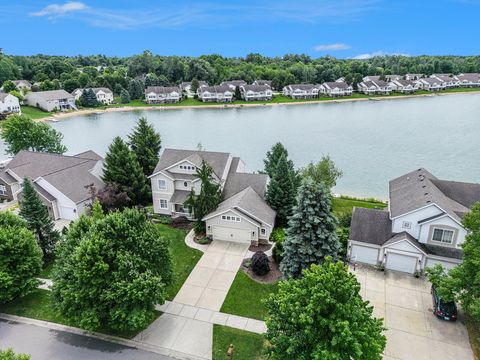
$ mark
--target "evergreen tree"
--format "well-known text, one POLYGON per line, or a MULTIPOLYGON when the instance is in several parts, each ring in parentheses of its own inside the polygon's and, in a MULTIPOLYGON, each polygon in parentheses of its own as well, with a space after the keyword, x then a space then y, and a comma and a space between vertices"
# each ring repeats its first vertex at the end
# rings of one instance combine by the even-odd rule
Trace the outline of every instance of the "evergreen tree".
POLYGON ((131 98, 129 92, 125 89, 122 88, 120 95, 121 101, 122 104, 126 104, 130 102, 131 100, 131 98))
POLYGON ((149 188, 147 184, 147 179, 143 172, 142 168, 135 154, 131 151, 126 143, 119 137, 115 137, 105 157, 103 178, 104 182, 110 185, 116 184, 121 192, 125 192, 135 205, 145 204, 150 200, 149 188))
POLYGON ((118 96, 120 96, 122 92, 122 90, 124 90, 122 86, 120 85, 122 84, 117 83, 114 87, 114 94, 118 96))
POLYGON ((272 148, 267 152, 266 157, 264 160, 264 172, 269 175, 270 178, 273 178, 274 172, 279 159, 283 154, 287 159, 288 157, 288 152, 286 148, 279 142, 275 143, 272 148))
POLYGON ((54 249, 55 244, 60 240, 60 233, 54 229, 54 223, 48 213, 47 207, 44 205, 35 189, 30 181, 25 178, 23 184, 22 199, 20 202, 20 216, 26 220, 28 228, 36 235, 38 242, 43 253, 44 257, 51 255, 54 249))
POLYGON ((292 213, 292 209, 295 204, 296 189, 295 178, 295 171, 293 168, 293 164, 287 160, 285 154, 282 154, 279 159, 276 167, 267 189, 266 200, 271 207, 277 212, 276 222, 276 226, 284 227, 288 224, 288 219, 292 213))
POLYGON ((192 91, 195 95, 196 94, 199 87, 199 80, 198 82, 197 78, 193 78, 191 82, 191 93, 192 91))
POLYGON ((132 150, 135 154, 143 170, 144 175, 148 176, 152 174, 159 160, 159 154, 161 147, 161 137, 159 133, 155 131, 154 127, 143 117, 138 120, 138 121, 131 135, 129 135, 129 144, 132 150))
POLYGON ((289 221, 286 238, 283 244, 284 249, 283 254, 283 258, 280 268, 283 274, 287 278, 292 277, 296 278, 301 276, 302 270, 309 268, 311 264, 321 264, 327 256, 336 258, 341 246, 336 232, 337 220, 332 212, 331 197, 329 189, 323 184, 314 182, 312 179, 308 178, 302 181, 297 198, 297 204, 293 210, 293 214, 289 221))
POLYGON ((90 88, 86 89, 85 88, 80 97, 80 104, 84 107, 95 107, 99 105, 99 103, 96 96, 94 91, 90 88))
POLYGON ((241 100, 241 93, 240 88, 241 87, 237 86, 236 85, 235 92, 234 96, 236 100, 241 100))
POLYGON ((128 91, 130 95, 131 99, 136 100, 145 98, 144 97, 144 85, 142 81, 134 79, 131 79, 128 85, 128 91))

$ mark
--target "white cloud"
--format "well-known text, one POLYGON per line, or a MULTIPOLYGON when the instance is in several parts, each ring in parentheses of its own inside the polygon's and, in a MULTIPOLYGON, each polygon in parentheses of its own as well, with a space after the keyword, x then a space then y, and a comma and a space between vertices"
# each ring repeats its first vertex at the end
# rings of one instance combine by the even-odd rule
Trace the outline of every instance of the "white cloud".
POLYGON ((401 53, 389 53, 382 50, 378 50, 380 51, 377 51, 370 53, 359 54, 359 55, 352 57, 352 59, 358 59, 363 60, 372 58, 378 56, 391 56, 395 55, 400 56, 404 56, 408 57, 410 56, 409 54, 401 53))
POLYGON ((314 50, 319 52, 322 51, 333 51, 346 50, 352 48, 348 45, 343 43, 336 43, 332 44, 326 44, 316 45, 314 48, 314 50))
POLYGON ((63 16, 69 13, 80 11, 88 9, 87 5, 81 2, 67 2, 63 4, 51 4, 40 10, 36 12, 30 13, 30 16, 40 17, 47 16, 50 18, 53 18, 63 16))

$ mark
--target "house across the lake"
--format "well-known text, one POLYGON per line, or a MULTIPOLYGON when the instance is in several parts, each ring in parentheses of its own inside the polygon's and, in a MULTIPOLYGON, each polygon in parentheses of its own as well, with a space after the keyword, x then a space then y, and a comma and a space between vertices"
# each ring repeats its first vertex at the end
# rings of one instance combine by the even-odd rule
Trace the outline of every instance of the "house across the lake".
POLYGON ((273 92, 270 86, 265 84, 266 85, 244 85, 240 86, 240 90, 242 98, 247 101, 267 101, 272 99, 273 92))
POLYGON ((150 86, 145 90, 145 101, 150 104, 169 103, 175 103, 180 101, 182 93, 180 87, 150 86))
POLYGON ((389 84, 384 81, 380 80, 368 80, 362 82, 358 84, 358 91, 368 95, 387 95, 391 93, 392 89, 389 85, 389 84))
MULTIPOLYGON (((196 92, 193 92, 191 88, 192 84, 191 82, 182 82, 180 85, 180 89, 186 93, 187 97, 192 98, 194 97, 195 93, 196 92)), ((207 82, 203 81, 198 81, 198 86, 199 88, 207 86, 209 86, 207 82)))
POLYGON ((18 90, 22 92, 29 91, 31 90, 32 86, 32 85, 29 81, 25 80, 13 80, 12 82, 14 83, 17 89, 18 90))
POLYGON ((383 265, 385 268, 413 274, 426 268, 439 264, 449 269, 461 263, 463 255, 461 247, 467 233, 462 224, 462 219, 474 204, 480 200, 480 184, 442 180, 421 168, 393 180, 389 184, 389 203, 388 210, 380 210, 360 208, 354 208, 349 236, 348 255, 352 261, 374 265, 383 265))
POLYGON ((231 90, 235 91, 236 88, 239 87, 246 85, 247 85, 247 82, 243 80, 227 80, 229 81, 224 81, 220 83, 220 86, 228 86, 231 90))
POLYGON ((428 77, 430 78, 422 78, 418 80, 415 81, 420 89, 431 91, 437 91, 444 90, 446 87, 446 83, 443 81, 433 77, 428 77))
POLYGON ((75 103, 75 99, 73 95, 64 90, 52 90, 48 91, 30 92, 25 96, 24 101, 25 104, 34 107, 36 107, 48 112, 56 111, 60 111, 77 110, 75 103))
POLYGON ((234 91, 232 88, 226 85, 217 85, 215 86, 205 86, 198 89, 197 92, 199 100, 206 102, 233 102, 234 91))
POLYGON ((21 108, 19 103, 19 99, 15 96, 8 93, 1 93, 0 91, 0 115, 2 116, 14 113, 21 114, 21 108))
POLYGON ((459 82, 459 86, 466 87, 480 87, 480 74, 478 73, 463 73, 455 76, 456 78, 459 82))
POLYGON ((213 169, 213 181, 221 185, 224 199, 214 211, 204 217, 207 229, 207 235, 216 240, 220 240, 244 243, 267 243, 275 221, 275 211, 271 209, 264 199, 269 178, 266 174, 245 173, 245 165, 239 157, 234 157, 230 153, 171 149, 165 149, 162 153, 154 172, 150 177, 151 181, 154 212, 159 214, 168 215, 173 217, 184 216, 191 219, 192 215, 189 210, 184 204, 192 190, 196 193, 200 192, 201 182, 196 175, 196 170, 202 166, 202 162, 206 163, 213 169))
MULTIPOLYGON (((96 96, 98 103, 102 103, 107 105, 113 103, 114 97, 113 98, 113 93, 109 88, 103 87, 99 87, 97 88, 88 88, 92 90, 96 96)), ((75 100, 79 100, 83 93, 87 88, 83 89, 81 88, 76 88, 72 93, 73 97, 74 95, 75 100)))
POLYGON ((344 82, 323 82, 325 83, 321 84, 319 89, 321 93, 331 97, 335 97, 346 96, 352 95, 353 90, 352 86, 344 82))
POLYGON ((417 83, 411 80, 405 80, 399 79, 393 81, 389 83, 389 85, 393 91, 395 91, 403 93, 413 93, 418 90, 419 86, 417 83))
POLYGON ((283 95, 289 97, 293 99, 306 99, 317 98, 319 94, 320 89, 320 85, 308 84, 292 84, 284 87, 283 90, 283 95))
POLYGON ((87 151, 73 156, 69 156, 46 153, 26 151, 21 151, 0 170, 0 198, 10 200, 22 200, 22 185, 25 178, 30 180, 48 210, 50 216, 54 219, 76 220, 92 202, 91 185, 97 190, 103 189, 104 184, 101 178, 103 171, 103 159, 93 151, 87 151))

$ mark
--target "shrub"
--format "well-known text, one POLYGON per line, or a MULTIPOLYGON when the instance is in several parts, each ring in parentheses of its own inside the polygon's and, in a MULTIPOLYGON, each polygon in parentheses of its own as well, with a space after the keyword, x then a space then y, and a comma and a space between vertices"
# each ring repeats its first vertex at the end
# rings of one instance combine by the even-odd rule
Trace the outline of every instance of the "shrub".
POLYGON ((276 242, 272 250, 272 256, 274 260, 277 264, 280 264, 283 258, 283 241, 279 241, 277 242, 276 242))
POLYGON ((252 271, 256 274, 260 276, 266 275, 270 270, 269 263, 267 255, 263 252, 261 251, 257 251, 253 256, 251 265, 252 271))
POLYGON ((210 243, 211 242, 209 238, 207 237, 203 237, 199 239, 196 241, 200 244, 206 245, 210 243))
POLYGON ((352 217, 352 211, 350 210, 342 212, 338 215, 338 219, 339 225, 340 227, 344 227, 349 228, 351 223, 352 217))
POLYGON ((189 229, 191 226, 191 222, 185 216, 181 216, 172 219, 170 224, 173 228, 182 229, 189 229))
POLYGON ((270 237, 270 241, 277 243, 278 242, 282 242, 285 238, 285 230, 282 228, 276 228, 271 232, 270 237))

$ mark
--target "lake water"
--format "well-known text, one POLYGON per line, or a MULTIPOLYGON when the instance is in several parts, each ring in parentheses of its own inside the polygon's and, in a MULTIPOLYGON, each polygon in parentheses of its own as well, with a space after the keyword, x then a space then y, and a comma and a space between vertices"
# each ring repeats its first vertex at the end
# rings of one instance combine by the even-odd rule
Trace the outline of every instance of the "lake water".
MULTIPOLYGON (((388 192, 388 180, 420 167, 424 167, 440 178, 463 181, 480 182, 480 94, 464 94, 378 101, 369 101, 226 109, 185 109, 124 112, 118 112, 76 117, 50 124, 62 133, 70 154, 92 149, 104 155, 112 138, 118 135, 125 138, 139 117, 145 116, 161 134, 163 147, 184 148, 195 148, 200 142, 206 150, 230 152, 244 159, 250 171, 262 170, 265 153, 277 140, 284 144, 297 167, 304 166, 310 161, 318 161, 323 154, 329 154, 344 174, 333 191, 338 193, 367 197, 387 198, 388 192)), ((0 143, 0 154, 5 151, 0 143)))

